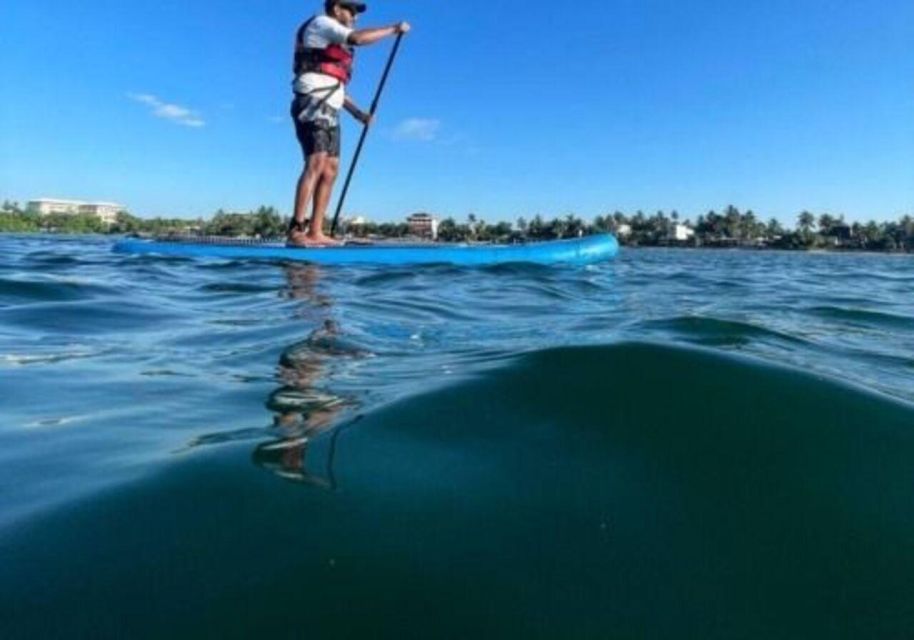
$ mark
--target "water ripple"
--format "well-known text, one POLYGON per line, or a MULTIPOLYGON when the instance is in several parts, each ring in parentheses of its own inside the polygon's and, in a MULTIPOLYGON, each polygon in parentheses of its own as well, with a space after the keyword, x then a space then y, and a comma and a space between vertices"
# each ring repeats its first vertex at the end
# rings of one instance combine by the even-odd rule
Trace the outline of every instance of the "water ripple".
POLYGON ((672 318, 648 321, 640 324, 646 332, 657 332, 661 334, 674 334, 699 344, 714 346, 734 344, 748 344, 756 341, 775 340, 799 345, 808 344, 804 339, 751 323, 700 316, 681 316, 672 318))
POLYGON ((809 313, 823 318, 849 322, 861 326, 869 327, 875 329, 914 329, 914 317, 905 316, 862 308, 853 308, 830 306, 815 306, 808 309, 809 313))

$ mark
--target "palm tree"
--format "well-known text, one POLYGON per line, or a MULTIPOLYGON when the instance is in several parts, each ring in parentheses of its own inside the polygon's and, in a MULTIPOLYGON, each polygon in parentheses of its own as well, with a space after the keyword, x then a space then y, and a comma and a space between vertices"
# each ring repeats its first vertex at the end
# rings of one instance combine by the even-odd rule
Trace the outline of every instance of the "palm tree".
POLYGON ((902 245, 907 251, 914 247, 914 219, 909 215, 905 215, 899 220, 899 225, 902 235, 902 245))
POLYGON ((565 222, 566 235, 573 236, 577 236, 583 234, 584 225, 583 221, 575 216, 572 212, 566 215, 565 222))
POLYGON ((8 213, 23 213, 19 206, 18 202, 6 200, 3 200, 2 211, 8 213))
POLYGON ((807 235, 810 234, 812 229, 815 224, 815 219, 812 213, 805 210, 799 214, 797 221, 799 230, 807 235))
POLYGON ((260 206, 254 215, 255 220, 253 226, 254 234, 263 237, 270 237, 282 235, 283 230, 282 220, 277 210, 273 207, 260 206))
POLYGON ((557 218, 552 220, 550 224, 552 237, 560 239, 566 235, 568 228, 568 223, 566 219, 557 218))
POLYGON ((726 235, 731 238, 741 239, 742 234, 741 225, 742 219, 739 211, 734 205, 728 205, 724 213, 724 227, 726 235))
POLYGON ((723 234, 723 218, 713 210, 709 210, 705 218, 705 224, 707 228, 707 232, 715 239, 719 239, 723 234))
POLYGON ((669 219, 666 216, 662 210, 658 210, 649 221, 651 228, 651 234, 653 243, 656 243, 669 237, 671 228, 669 219))
POLYGON ((492 229, 487 224, 484 220, 479 220, 476 224, 476 235, 478 240, 483 242, 491 240, 491 233, 492 229))
POLYGON ((751 240, 762 236, 764 232, 764 225, 763 225, 757 221, 755 213, 750 209, 743 215, 741 219, 742 235, 744 239, 749 239, 751 240))
POLYGON ((770 239, 784 235, 784 230, 782 226, 778 220, 772 217, 768 222, 766 226, 765 231, 769 238, 770 239))
POLYGON ((508 222, 503 221, 498 223, 491 228, 490 234, 494 239, 502 241, 508 240, 513 233, 512 225, 508 222))
POLYGON ((818 223, 818 227, 821 234, 828 236, 833 226, 837 225, 837 220, 827 213, 824 213, 819 216, 818 223))
POLYGON ((621 211, 616 211, 612 214, 612 218, 615 224, 616 230, 620 226, 624 224, 628 224, 628 221, 626 217, 621 211))
POLYGON ((862 232, 865 247, 876 248, 882 245, 884 239, 882 230, 876 222, 870 221, 863 227, 862 232))
POLYGON ((457 225, 453 217, 448 217, 440 222, 438 228, 438 238, 444 242, 450 242, 459 240, 457 225))

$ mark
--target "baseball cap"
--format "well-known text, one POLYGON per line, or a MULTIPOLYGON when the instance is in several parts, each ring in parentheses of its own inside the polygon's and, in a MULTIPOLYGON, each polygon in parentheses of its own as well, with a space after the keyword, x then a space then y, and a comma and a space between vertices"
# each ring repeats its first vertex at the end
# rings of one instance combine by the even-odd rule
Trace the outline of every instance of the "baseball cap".
POLYGON ((367 6, 364 2, 360 2, 351 0, 325 0, 325 8, 329 10, 336 5, 342 6, 350 9, 357 14, 365 12, 367 10, 367 6))

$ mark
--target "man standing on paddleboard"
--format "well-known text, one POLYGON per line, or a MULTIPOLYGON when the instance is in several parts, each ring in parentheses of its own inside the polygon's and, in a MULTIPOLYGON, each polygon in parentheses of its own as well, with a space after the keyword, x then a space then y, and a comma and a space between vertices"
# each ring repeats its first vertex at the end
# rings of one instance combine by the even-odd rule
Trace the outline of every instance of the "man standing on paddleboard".
POLYGON ((347 0, 325 0, 325 14, 312 17, 299 27, 295 39, 293 69, 294 75, 291 111, 297 137, 302 149, 305 165, 297 183, 293 216, 288 231, 288 243, 300 246, 319 246, 337 244, 334 240, 324 235, 322 227, 333 185, 339 170, 340 140, 339 110, 343 108, 366 126, 370 123, 371 116, 357 107, 345 93, 345 86, 351 78, 355 46, 373 44, 385 38, 408 32, 411 26, 405 21, 389 27, 371 28, 355 30, 353 26, 358 15, 366 10, 366 3, 347 0), (305 221, 306 208, 313 201, 311 220, 305 221))

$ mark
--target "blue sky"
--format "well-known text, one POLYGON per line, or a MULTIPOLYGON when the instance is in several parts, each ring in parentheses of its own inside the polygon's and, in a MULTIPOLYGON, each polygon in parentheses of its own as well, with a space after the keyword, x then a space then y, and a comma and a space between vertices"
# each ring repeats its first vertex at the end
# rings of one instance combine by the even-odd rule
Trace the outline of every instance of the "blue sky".
MULTIPOLYGON (((914 4, 909 0, 773 0, 759 1, 583 0, 573 3, 510 0, 446 2, 431 0, 370 0, 361 27, 408 19, 415 28, 403 43, 345 208, 375 220, 395 220, 419 209, 463 219, 471 212, 489 221, 574 213, 588 219, 602 212, 673 210, 689 218, 731 203, 792 224, 801 209, 845 215, 849 220, 892 219, 914 211, 914 4)), ((0 60, 0 198, 58 197, 118 201, 139 216, 210 216, 216 209, 245 210, 266 203, 288 214, 301 159, 288 116, 290 51, 295 27, 323 4, 312 1, 86 0, 7 0, 3 5, 4 42, 0 60)), ((367 108, 392 41, 361 49, 351 94, 367 108)), ((347 164, 359 133, 355 121, 345 122, 343 161, 347 164)))

